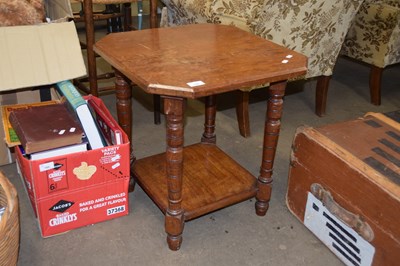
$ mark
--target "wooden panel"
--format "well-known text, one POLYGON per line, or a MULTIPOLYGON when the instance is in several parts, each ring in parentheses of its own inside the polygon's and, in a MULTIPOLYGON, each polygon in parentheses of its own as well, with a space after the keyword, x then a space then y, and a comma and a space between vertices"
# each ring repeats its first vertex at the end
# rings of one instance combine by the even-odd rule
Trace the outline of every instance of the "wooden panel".
POLYGON ((388 125, 375 117, 366 117, 368 118, 349 121, 337 124, 326 126, 316 129, 321 133, 341 147, 343 147, 354 156, 378 172, 390 182, 385 182, 384 187, 400 197, 400 132, 395 128, 388 125))
MULTIPOLYGON (((244 200, 255 196, 256 190, 256 178, 232 159, 221 151, 218 147, 212 144, 196 144, 184 148, 184 165, 183 176, 182 205, 185 212, 185 220, 190 220, 209 212, 244 200)), ((135 162, 133 169, 138 182, 141 186, 150 196, 165 214, 168 205, 165 152, 139 160, 135 162)))

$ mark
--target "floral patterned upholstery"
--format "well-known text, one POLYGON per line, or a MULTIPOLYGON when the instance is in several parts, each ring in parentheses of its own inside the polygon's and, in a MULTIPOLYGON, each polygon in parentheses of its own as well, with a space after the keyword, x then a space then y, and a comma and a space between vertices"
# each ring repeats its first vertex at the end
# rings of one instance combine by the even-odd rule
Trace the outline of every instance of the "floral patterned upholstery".
POLYGON ((258 35, 308 56, 308 70, 307 77, 327 76, 331 76, 344 39, 352 20, 362 1, 352 0, 333 0, 329 1, 309 0, 294 1, 288 0, 268 0, 265 4, 260 18, 254 31, 258 35))
POLYGON ((168 25, 164 26, 175 26, 188 24, 212 22, 207 20, 211 9, 210 7, 213 1, 211 0, 160 0, 167 8, 168 21, 168 25))
POLYGON ((307 77, 316 77, 322 75, 331 76, 335 63, 345 36, 353 18, 363 0, 334 0, 330 1, 316 0, 302 0, 298 1, 286 0, 161 0, 168 8, 169 26, 193 23, 218 23, 236 26, 294 50, 308 56, 309 61, 307 77))
MULTIPOLYGON (((235 26, 308 56, 308 72, 304 78, 318 77, 316 96, 316 113, 321 116, 325 113, 327 92, 330 78, 342 45, 348 30, 354 17, 364 0, 299 0, 295 1, 291 0, 161 0, 166 6, 168 10, 168 26, 180 25, 192 23, 218 23, 235 26)), ((242 106, 247 106, 249 102, 243 102, 242 106)), ((247 101, 248 95, 240 100, 247 101)), ((249 116, 245 112, 244 117, 249 116)))
POLYGON ((400 0, 367 0, 362 6, 356 16, 353 23, 350 28, 342 48, 341 54, 371 65, 370 85, 371 93, 371 102, 377 105, 380 105, 380 82, 383 68, 390 65, 400 62, 400 0))

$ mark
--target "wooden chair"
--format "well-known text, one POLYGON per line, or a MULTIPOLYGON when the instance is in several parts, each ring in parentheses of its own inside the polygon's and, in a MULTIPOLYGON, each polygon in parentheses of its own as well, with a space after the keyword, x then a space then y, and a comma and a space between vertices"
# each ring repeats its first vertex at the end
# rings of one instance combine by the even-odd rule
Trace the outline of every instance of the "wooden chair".
POLYGON ((87 50, 87 59, 88 75, 86 78, 74 80, 74 84, 83 92, 97 96, 104 91, 109 91, 113 89, 113 86, 99 88, 98 83, 98 79, 105 79, 113 77, 112 72, 97 76, 97 72, 96 55, 93 49, 93 46, 95 42, 95 31, 94 22, 100 20, 119 20, 123 17, 123 31, 131 30, 132 21, 131 20, 131 3, 137 0, 74 0, 82 3, 82 9, 80 13, 74 16, 74 20, 77 22, 83 21, 84 23, 86 38, 86 43, 81 46, 87 50), (93 10, 93 4, 102 4, 106 5, 113 4, 118 5, 122 4, 122 8, 118 10, 113 10, 113 12, 107 12, 95 13, 93 10), (85 85, 88 81, 89 86, 85 85))
MULTIPOLYGON (((87 58, 88 76, 84 78, 74 80, 74 85, 85 93, 97 96, 103 92, 108 92, 113 90, 115 86, 108 86, 100 87, 97 80, 113 78, 115 74, 111 72, 100 75, 97 74, 97 70, 96 55, 93 49, 93 46, 95 42, 95 31, 94 22, 100 20, 108 20, 108 32, 135 30, 132 25, 131 5, 134 1, 138 3, 139 20, 137 29, 141 29, 142 25, 141 15, 142 5, 142 0, 73 0, 73 1, 82 3, 82 9, 80 13, 73 17, 76 22, 84 22, 86 38, 86 42, 81 46, 87 50, 87 58), (93 4, 102 4, 107 6, 106 10, 102 12, 93 12, 93 4), (118 7, 116 8, 110 8, 110 4, 118 7), (120 26, 122 18, 123 22, 123 27, 120 26), (89 86, 85 85, 89 82, 89 86)), ((154 123, 160 124, 161 102, 159 95, 154 95, 153 99, 154 105, 154 123)), ((157 1, 151 0, 150 3, 150 27, 156 27, 157 21, 157 1)))

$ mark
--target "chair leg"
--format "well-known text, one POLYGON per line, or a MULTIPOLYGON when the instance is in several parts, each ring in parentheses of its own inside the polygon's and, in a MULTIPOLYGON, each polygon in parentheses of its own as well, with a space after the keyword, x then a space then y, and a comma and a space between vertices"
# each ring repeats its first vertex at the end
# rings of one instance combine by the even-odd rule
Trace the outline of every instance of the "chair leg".
POLYGON ((237 92, 239 93, 238 100, 236 107, 236 112, 239 129, 241 135, 246 138, 250 136, 250 132, 249 111, 249 96, 250 92, 248 91, 241 91, 241 90, 237 92))
POLYGON ((93 47, 95 42, 94 29, 93 9, 92 0, 85 0, 84 3, 84 19, 86 35, 87 56, 88 66, 88 73, 90 88, 90 93, 95 96, 98 96, 97 72, 96 69, 96 56, 93 47))
POLYGON ((128 31, 132 30, 132 24, 131 7, 131 3, 124 3, 123 5, 124 23, 124 31, 128 31))
POLYGON ((381 82, 383 70, 383 68, 382 68, 374 66, 371 67, 369 83, 370 89, 370 93, 371 103, 375 105, 380 105, 381 103, 381 82))
POLYGON ((150 0, 150 28, 156 28, 158 27, 157 9, 157 0, 150 0))
POLYGON ((138 20, 138 30, 142 30, 143 18, 143 2, 142 0, 138 0, 137 3, 138 20))
POLYGON ((319 76, 318 78, 316 87, 315 112, 320 117, 325 115, 326 113, 326 109, 327 97, 329 84, 331 77, 332 76, 319 76))

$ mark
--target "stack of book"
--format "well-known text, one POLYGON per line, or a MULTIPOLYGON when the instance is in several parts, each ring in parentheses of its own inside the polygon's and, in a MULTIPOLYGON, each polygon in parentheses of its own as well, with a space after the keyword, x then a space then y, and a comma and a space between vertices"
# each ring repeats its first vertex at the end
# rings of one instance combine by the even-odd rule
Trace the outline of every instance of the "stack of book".
POLYGON ((65 97, 66 101, 57 102, 53 102, 43 105, 36 105, 20 107, 10 111, 8 119, 19 140, 21 152, 27 155, 32 160, 38 160, 60 155, 64 155, 76 152, 81 152, 90 149, 97 149, 109 145, 115 145, 122 144, 122 135, 117 125, 111 120, 91 97, 86 101, 70 81, 64 81, 56 84, 56 88, 60 95, 65 97))
POLYGON ((21 148, 25 154, 29 154, 32 159, 41 159, 60 154, 66 153, 70 151, 74 152, 87 150, 86 143, 82 142, 83 130, 79 122, 69 111, 64 103, 29 107, 13 110, 9 116, 9 120, 21 144, 21 148))

